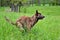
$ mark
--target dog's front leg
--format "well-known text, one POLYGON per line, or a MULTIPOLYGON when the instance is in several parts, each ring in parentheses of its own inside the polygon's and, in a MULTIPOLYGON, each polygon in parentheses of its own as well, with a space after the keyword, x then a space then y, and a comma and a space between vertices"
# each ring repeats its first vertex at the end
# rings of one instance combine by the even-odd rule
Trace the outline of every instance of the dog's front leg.
POLYGON ((31 29, 31 25, 29 23, 27 26, 27 31, 30 31, 31 29))

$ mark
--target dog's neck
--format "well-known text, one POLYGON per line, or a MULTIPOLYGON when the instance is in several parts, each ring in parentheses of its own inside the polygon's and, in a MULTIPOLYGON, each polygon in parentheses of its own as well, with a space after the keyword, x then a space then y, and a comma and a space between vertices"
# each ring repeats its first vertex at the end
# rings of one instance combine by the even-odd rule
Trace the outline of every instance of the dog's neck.
POLYGON ((31 17, 31 20, 33 20, 32 24, 34 25, 38 22, 39 18, 38 20, 37 17, 35 15, 31 17))

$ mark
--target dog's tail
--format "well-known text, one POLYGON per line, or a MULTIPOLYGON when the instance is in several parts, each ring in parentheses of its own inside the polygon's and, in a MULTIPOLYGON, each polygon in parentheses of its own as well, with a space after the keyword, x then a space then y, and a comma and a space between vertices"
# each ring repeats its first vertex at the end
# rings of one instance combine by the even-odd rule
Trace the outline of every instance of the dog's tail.
POLYGON ((4 16, 5 20, 11 24, 14 25, 16 25, 16 23, 12 22, 8 17, 4 16))

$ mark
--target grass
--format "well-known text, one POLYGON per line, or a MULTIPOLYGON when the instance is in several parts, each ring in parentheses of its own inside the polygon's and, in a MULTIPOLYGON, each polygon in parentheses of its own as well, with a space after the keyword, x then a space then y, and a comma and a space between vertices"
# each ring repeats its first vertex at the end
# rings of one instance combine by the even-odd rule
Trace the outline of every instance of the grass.
POLYGON ((4 7, 0 7, 0 40, 60 40, 60 6, 49 6, 51 7, 47 6, 40 6, 42 7, 38 6, 35 6, 31 7, 32 6, 25 8, 27 9, 21 8, 21 13, 12 12, 8 12, 4 9, 8 9, 4 7), (35 11, 36 9, 40 11, 38 12, 41 12, 44 16, 45 14, 45 19, 41 20, 38 21, 36 25, 34 25, 34 26, 31 30, 31 32, 27 33, 21 33, 18 28, 15 27, 17 26, 12 25, 5 21, 7 20, 4 19, 4 15, 5 16, 9 17, 14 23, 16 20, 16 19, 24 15, 27 16, 31 16, 35 14, 35 11), (23 12, 26 10, 26 13, 23 12))

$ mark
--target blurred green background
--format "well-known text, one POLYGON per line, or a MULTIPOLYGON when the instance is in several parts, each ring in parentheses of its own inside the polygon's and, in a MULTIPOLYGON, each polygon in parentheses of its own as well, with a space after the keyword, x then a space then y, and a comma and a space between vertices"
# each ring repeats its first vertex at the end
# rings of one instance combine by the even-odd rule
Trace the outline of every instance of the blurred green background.
POLYGON ((60 0, 0 0, 0 40, 60 40, 60 0), (38 10, 38 12, 43 13, 41 14, 45 16, 46 17, 42 20, 39 20, 30 31, 29 33, 25 32, 26 33, 22 33, 18 30, 20 29, 15 27, 17 26, 12 25, 7 22, 6 21, 4 17, 5 16, 9 17, 14 23, 19 17, 26 15, 24 16, 29 16, 30 17, 34 15, 36 10, 38 10), (12 2, 13 5, 11 5, 12 2), (23 3, 18 3, 21 2, 23 3), (18 4, 19 4, 19 5, 18 6, 18 4), (16 8, 16 6, 17 6, 17 7, 16 8), (18 10, 18 11, 17 12, 17 10, 18 10))

